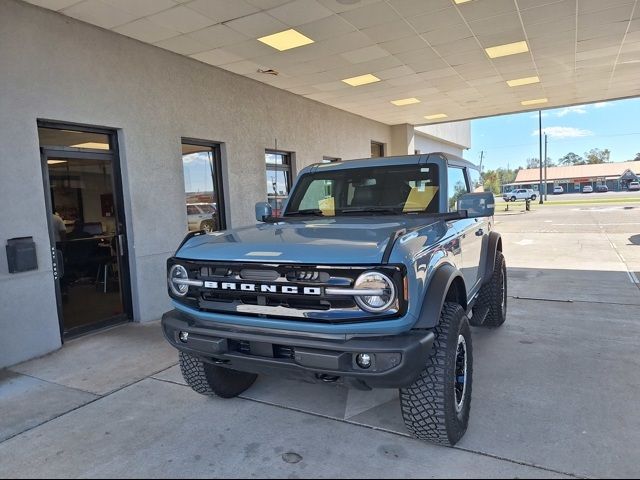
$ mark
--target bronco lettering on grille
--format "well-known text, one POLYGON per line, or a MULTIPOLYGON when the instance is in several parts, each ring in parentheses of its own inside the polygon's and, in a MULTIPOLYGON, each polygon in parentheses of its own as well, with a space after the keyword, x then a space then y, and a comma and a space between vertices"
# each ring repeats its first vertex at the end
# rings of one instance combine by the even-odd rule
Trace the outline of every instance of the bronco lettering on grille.
POLYGON ((319 287, 300 287, 292 285, 279 285, 267 284, 259 285, 251 283, 219 282, 215 281, 204 281, 204 288, 210 289, 232 291, 254 292, 265 293, 300 294, 307 295, 321 295, 323 290, 319 287))

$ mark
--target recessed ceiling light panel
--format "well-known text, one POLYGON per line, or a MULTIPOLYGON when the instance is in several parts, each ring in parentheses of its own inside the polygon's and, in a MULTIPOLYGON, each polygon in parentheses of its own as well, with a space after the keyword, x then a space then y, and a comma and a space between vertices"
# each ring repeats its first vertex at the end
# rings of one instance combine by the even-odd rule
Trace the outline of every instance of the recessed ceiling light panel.
POLYGON ((377 82, 381 80, 374 75, 370 74, 362 75, 341 80, 344 82, 352 86, 358 86, 377 82))
POLYGON ((523 101, 522 100, 521 105, 526 106, 540 104, 547 103, 549 99, 545 98, 541 98, 539 99, 535 99, 523 101))
POLYGON ((443 113, 439 113, 437 114, 427 115, 423 117, 428 120, 432 120, 444 118, 447 118, 447 115, 443 113))
POLYGON ((535 76, 531 77, 526 77, 512 80, 508 80, 507 83, 510 87, 513 87, 525 85, 539 83, 540 81, 539 77, 538 76, 535 76))
POLYGON ((526 41, 521 41, 512 43, 485 48, 485 50, 490 59, 496 58, 527 52, 529 51, 528 46, 526 41))
POLYGON ((280 51, 284 51, 313 43, 315 42, 311 39, 293 29, 289 29, 278 33, 258 38, 257 40, 270 46, 280 51))
POLYGON ((413 98, 408 98, 396 100, 391 101, 391 103, 397 106, 402 106, 420 103, 420 100, 412 97, 413 98))

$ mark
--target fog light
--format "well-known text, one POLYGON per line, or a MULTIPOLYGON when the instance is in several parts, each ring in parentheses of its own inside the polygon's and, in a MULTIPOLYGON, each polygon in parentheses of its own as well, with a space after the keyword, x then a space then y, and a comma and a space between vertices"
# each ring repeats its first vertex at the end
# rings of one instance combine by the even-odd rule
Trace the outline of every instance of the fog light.
POLYGON ((371 355, 365 353, 361 353, 356 356, 356 362, 359 367, 364 369, 368 369, 371 365, 371 355))
POLYGON ((184 331, 180 331, 179 334, 179 340, 183 343, 187 343, 188 339, 189 333, 184 331))

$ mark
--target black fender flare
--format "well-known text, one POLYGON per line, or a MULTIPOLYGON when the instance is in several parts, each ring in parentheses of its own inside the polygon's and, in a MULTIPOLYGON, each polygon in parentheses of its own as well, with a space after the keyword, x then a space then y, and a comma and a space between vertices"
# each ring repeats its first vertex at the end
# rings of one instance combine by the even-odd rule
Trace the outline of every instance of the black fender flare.
MULTIPOLYGON (((446 263, 437 268, 427 288, 424 296, 419 318, 414 327, 417 329, 428 329, 437 326, 439 322, 441 312, 449 290, 455 280, 459 278, 464 287, 464 280, 459 270, 449 263, 446 263)), ((463 294, 466 298, 466 289, 463 294)), ((467 305, 462 305, 465 310, 467 305)))
POLYGON ((490 279, 494 270, 497 251, 502 251, 502 242, 500 234, 492 230, 489 235, 486 252, 483 256, 485 260, 482 266, 482 285, 486 284, 490 279))

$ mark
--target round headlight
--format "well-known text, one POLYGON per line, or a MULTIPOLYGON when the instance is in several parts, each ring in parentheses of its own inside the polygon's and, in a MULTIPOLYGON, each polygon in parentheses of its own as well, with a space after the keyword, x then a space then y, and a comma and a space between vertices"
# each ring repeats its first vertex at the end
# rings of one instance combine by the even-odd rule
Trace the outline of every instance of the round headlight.
POLYGON ((385 292, 381 295, 361 296, 355 296, 356 303, 364 310, 374 313, 379 313, 387 310, 396 302, 396 289, 391 279, 384 274, 376 272, 365 272, 358 277, 354 285, 354 289, 361 290, 382 290, 385 292))
POLYGON ((175 295, 181 297, 186 295, 188 291, 189 286, 186 284, 182 284, 175 281, 178 280, 184 280, 188 279, 188 273, 186 269, 182 265, 176 264, 170 268, 168 275, 168 282, 171 292, 175 295))

